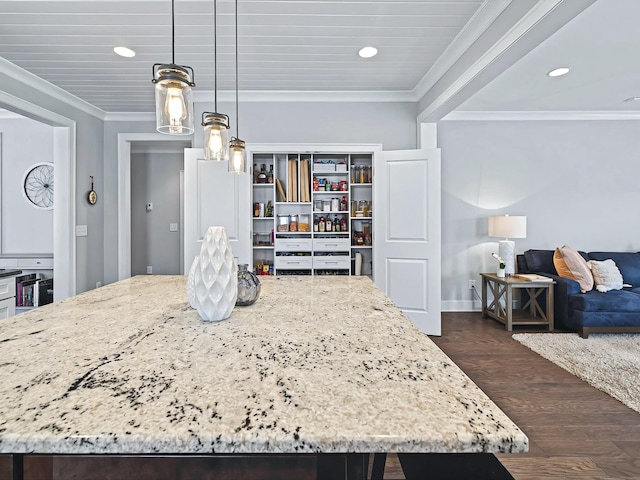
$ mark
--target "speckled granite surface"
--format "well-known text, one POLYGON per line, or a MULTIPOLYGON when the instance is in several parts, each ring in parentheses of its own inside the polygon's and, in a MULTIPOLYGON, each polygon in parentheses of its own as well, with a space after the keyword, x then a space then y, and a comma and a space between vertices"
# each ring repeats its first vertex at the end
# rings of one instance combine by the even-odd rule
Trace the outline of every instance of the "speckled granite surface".
POLYGON ((524 452, 529 444, 525 434, 438 349, 429 338, 421 333, 367 277, 262 277, 262 297, 251 307, 236 307, 230 319, 219 323, 204 323, 186 301, 186 276, 140 276, 101 288, 0 322, 0 452, 76 453, 375 452, 524 452))

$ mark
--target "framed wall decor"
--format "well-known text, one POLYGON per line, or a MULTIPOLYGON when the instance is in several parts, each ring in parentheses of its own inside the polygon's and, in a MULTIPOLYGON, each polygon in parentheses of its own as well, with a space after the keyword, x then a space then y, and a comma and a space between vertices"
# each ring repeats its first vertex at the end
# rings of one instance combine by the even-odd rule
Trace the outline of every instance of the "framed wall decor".
POLYGON ((23 181, 23 192, 28 201, 34 206, 41 209, 52 209, 54 205, 54 163, 42 162, 31 166, 26 172, 23 181))

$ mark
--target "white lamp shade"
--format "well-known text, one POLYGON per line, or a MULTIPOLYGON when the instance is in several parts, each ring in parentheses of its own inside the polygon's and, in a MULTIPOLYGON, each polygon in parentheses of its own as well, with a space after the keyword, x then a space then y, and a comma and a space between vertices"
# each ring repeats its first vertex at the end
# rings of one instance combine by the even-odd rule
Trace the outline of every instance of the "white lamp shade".
POLYGON ((493 216, 489 217, 488 228, 488 235, 491 237, 499 237, 507 239, 510 238, 526 238, 526 216, 515 216, 506 215, 502 216, 493 216))

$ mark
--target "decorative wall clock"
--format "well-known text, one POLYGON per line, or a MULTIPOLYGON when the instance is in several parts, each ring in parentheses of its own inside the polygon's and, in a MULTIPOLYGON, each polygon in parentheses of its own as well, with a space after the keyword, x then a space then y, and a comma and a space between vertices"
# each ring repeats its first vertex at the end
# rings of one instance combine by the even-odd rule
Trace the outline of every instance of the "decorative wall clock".
POLYGON ((94 185, 93 176, 90 176, 91 180, 91 188, 87 195, 87 200, 90 205, 95 205, 97 202, 97 194, 95 190, 94 189, 94 185))
POLYGON ((35 207, 43 209, 52 209, 54 205, 54 164, 44 162, 36 164, 28 169, 23 180, 23 190, 26 197, 35 207))

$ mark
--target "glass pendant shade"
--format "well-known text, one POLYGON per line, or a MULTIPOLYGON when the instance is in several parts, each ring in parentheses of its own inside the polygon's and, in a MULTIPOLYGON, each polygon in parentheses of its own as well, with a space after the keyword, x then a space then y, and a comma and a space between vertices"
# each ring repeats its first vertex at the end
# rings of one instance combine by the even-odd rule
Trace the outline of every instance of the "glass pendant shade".
POLYGON ((154 76, 152 81, 155 85, 156 109, 156 128, 158 132, 173 135, 189 135, 194 133, 193 95, 192 88, 196 84, 192 81, 193 73, 192 68, 171 64, 157 64, 153 66, 154 76))
POLYGON ((203 115, 202 125, 204 126, 204 135, 203 140, 204 142, 205 160, 226 161, 229 157, 229 119, 227 115, 218 113, 204 112, 203 115))
POLYGON ((239 174, 246 173, 246 157, 245 142, 235 137, 231 139, 230 146, 229 172, 239 174))

